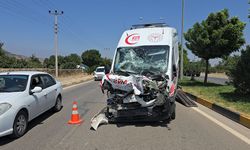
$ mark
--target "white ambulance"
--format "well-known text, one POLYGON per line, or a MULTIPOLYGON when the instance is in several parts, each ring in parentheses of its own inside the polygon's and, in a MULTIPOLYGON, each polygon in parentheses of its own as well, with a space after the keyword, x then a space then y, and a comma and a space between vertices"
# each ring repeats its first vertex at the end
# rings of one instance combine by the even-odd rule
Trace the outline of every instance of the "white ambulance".
POLYGON ((122 35, 114 55, 113 61, 110 73, 104 76, 101 83, 101 87, 103 92, 107 90, 108 99, 107 100, 107 108, 105 111, 105 115, 109 122, 154 121, 162 121, 175 119, 175 99, 177 86, 179 65, 178 42, 177 29, 170 27, 163 23, 155 23, 153 24, 147 24, 135 25, 130 29, 125 31, 122 35))

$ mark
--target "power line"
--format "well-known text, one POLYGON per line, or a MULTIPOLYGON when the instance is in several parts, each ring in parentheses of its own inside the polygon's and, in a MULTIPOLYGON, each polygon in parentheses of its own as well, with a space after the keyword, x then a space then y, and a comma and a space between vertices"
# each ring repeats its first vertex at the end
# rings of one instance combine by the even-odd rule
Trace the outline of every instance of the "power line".
POLYGON ((13 14, 17 16, 22 17, 29 20, 29 21, 31 20, 33 20, 28 17, 22 14, 22 12, 20 12, 20 10, 12 5, 8 3, 6 2, 8 1, 0 1, 0 8, 3 8, 4 9, 9 13, 13 14))
POLYGON ((11 1, 0 1, 0 8, 2 8, 6 10, 5 12, 9 12, 7 13, 10 14, 23 18, 27 19, 25 20, 33 23, 40 23, 38 24, 44 23, 42 24, 46 23, 40 19, 45 17, 43 15, 41 18, 41 14, 38 13, 34 10, 17 1, 13 1, 15 0, 11 1), (27 13, 24 12, 26 11, 27 13))

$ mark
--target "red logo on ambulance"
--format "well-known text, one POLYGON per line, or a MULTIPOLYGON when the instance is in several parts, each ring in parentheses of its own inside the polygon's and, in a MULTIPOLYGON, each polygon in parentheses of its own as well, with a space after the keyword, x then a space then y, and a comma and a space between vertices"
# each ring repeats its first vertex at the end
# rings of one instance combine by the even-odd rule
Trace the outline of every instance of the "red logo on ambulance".
POLYGON ((133 45, 139 42, 140 38, 140 35, 136 33, 134 34, 128 35, 125 40, 125 43, 129 45, 133 45))

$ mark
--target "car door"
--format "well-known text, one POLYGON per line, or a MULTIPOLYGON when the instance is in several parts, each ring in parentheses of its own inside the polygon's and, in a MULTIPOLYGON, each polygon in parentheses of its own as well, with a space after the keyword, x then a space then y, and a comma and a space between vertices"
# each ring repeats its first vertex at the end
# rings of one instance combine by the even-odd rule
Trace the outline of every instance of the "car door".
POLYGON ((47 110, 51 108, 55 105, 56 99, 56 91, 57 93, 56 81, 49 75, 47 74, 43 74, 42 73, 41 78, 43 82, 45 87, 44 88, 45 95, 46 101, 46 110, 47 110))
POLYGON ((30 117, 33 119, 35 117, 39 115, 43 112, 44 112, 46 104, 46 100, 45 98, 44 91, 43 91, 39 93, 31 93, 31 90, 35 88, 37 86, 42 88, 43 90, 44 86, 43 83, 39 75, 34 75, 31 77, 29 91, 30 91, 30 95, 29 97, 32 102, 32 106, 31 104, 30 107, 31 112, 32 112, 30 117))

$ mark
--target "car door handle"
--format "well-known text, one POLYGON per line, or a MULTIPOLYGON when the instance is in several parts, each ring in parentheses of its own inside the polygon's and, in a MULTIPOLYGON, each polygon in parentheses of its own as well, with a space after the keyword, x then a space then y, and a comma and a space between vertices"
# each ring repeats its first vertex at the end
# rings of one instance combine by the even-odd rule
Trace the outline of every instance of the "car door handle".
POLYGON ((47 93, 43 95, 45 96, 46 98, 48 94, 47 93))

